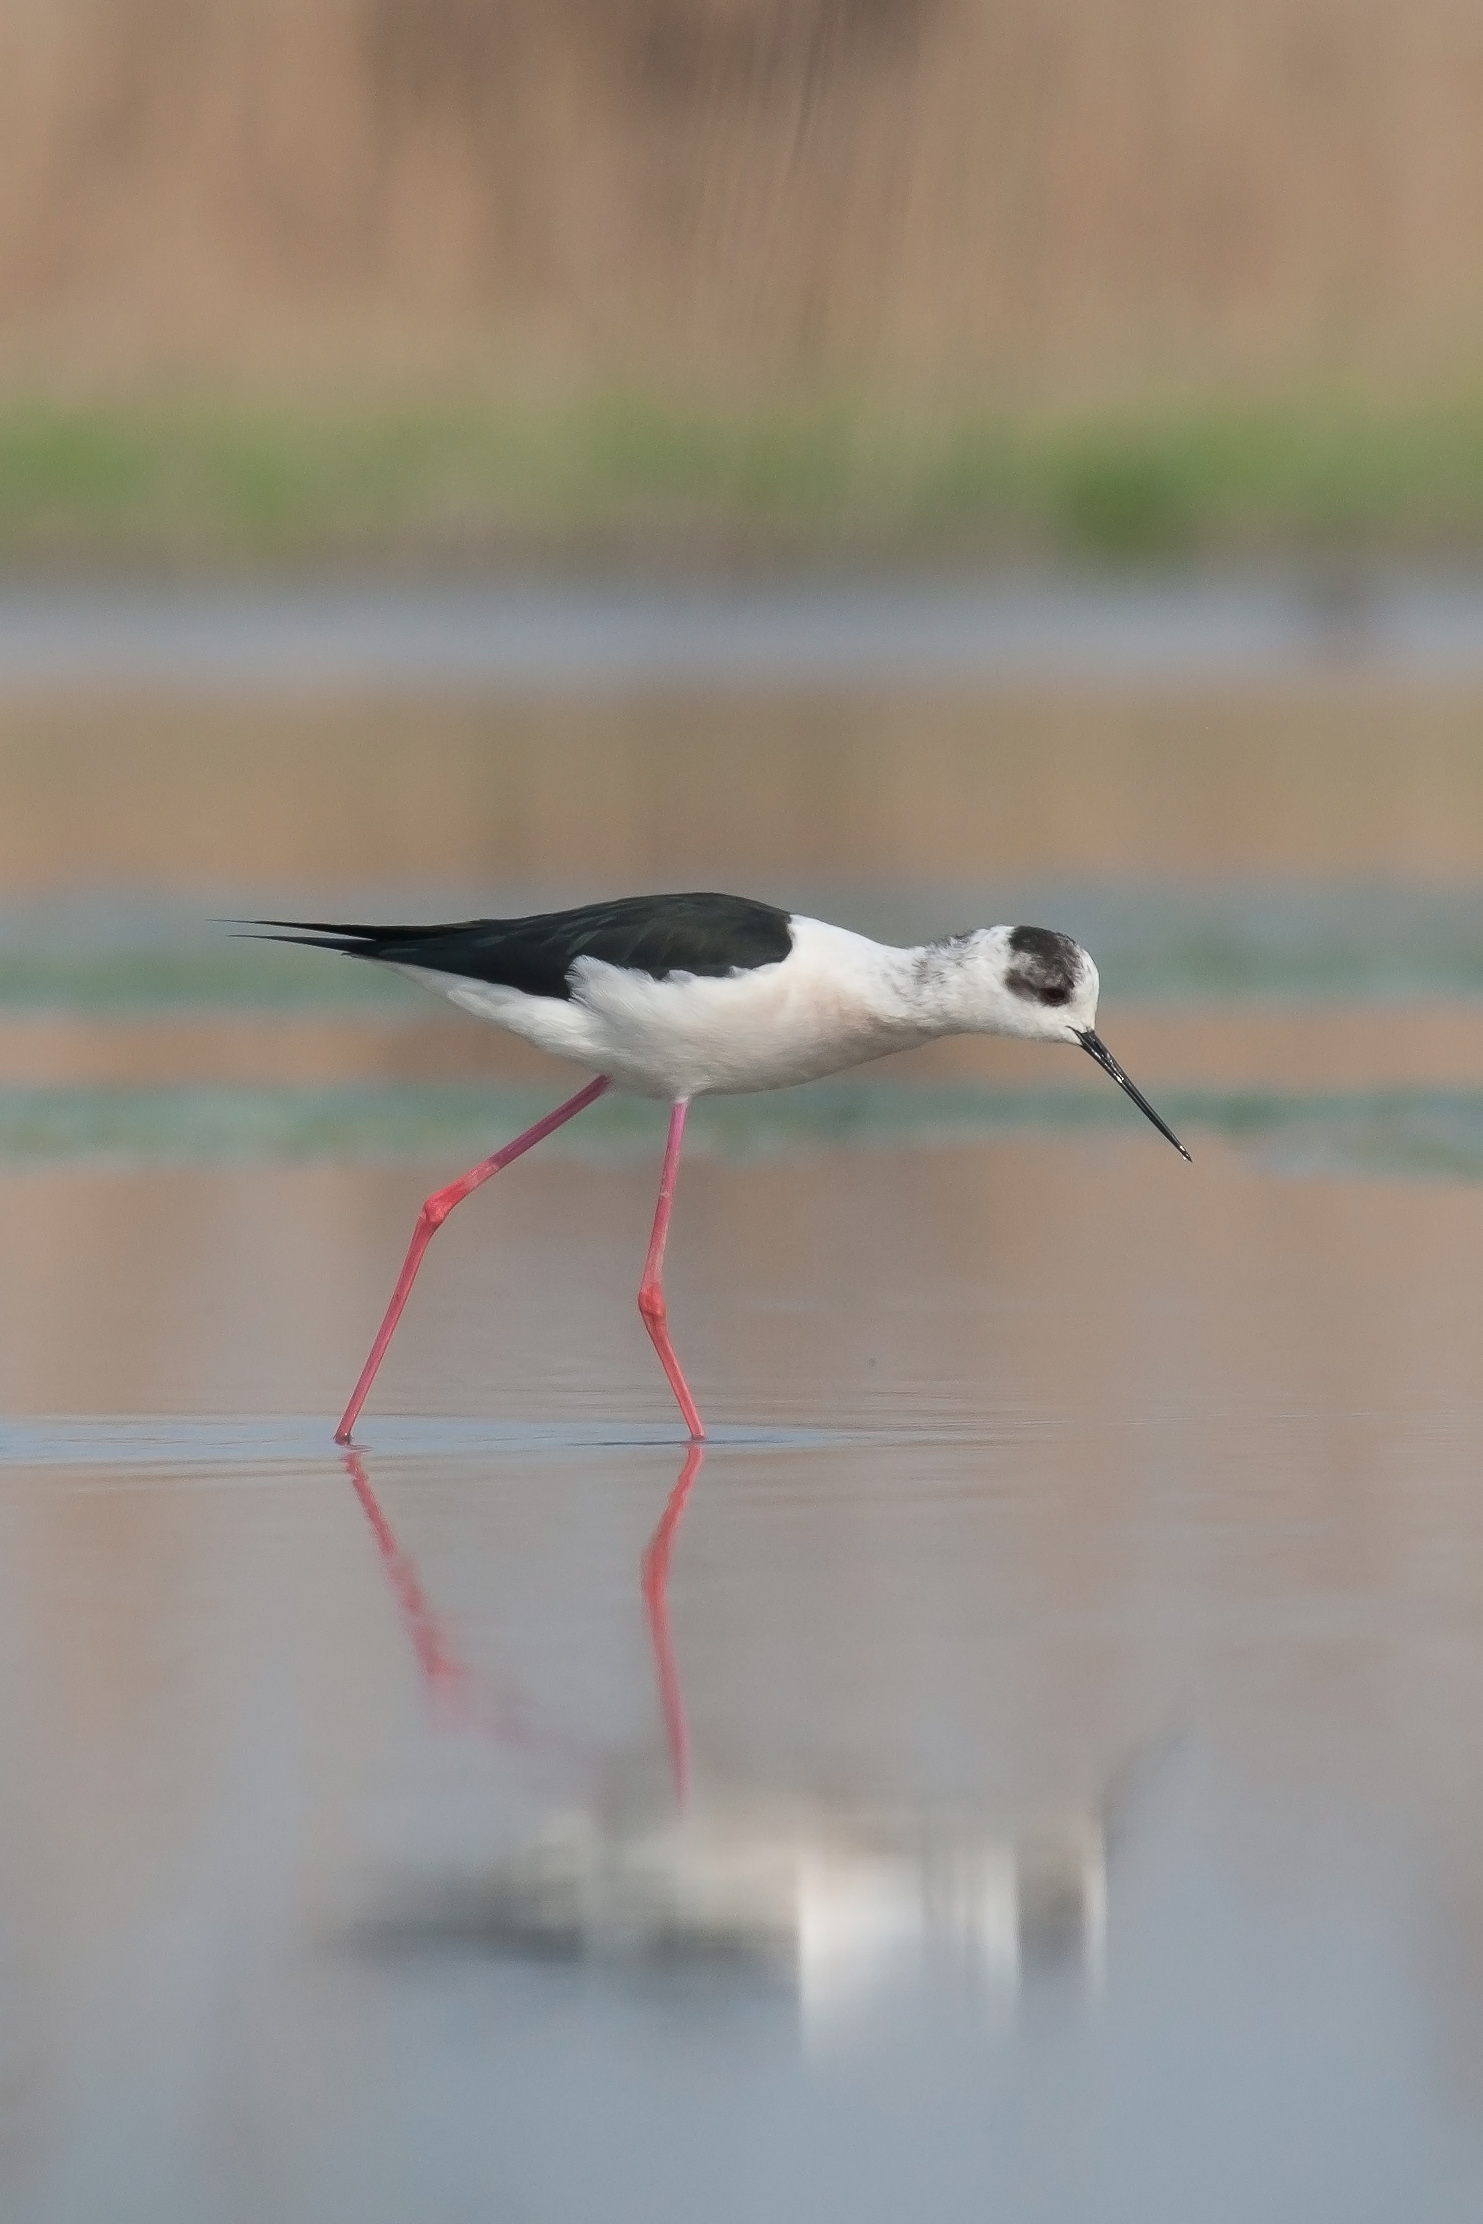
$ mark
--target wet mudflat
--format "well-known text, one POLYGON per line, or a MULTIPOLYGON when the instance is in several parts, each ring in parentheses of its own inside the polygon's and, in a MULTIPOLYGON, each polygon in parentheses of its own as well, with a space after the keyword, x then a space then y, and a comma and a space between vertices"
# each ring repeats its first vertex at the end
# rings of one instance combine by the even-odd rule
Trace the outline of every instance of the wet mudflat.
MULTIPOLYGON (((294 902, 475 895, 471 795, 538 794, 553 745, 569 802, 642 724, 636 708, 428 708, 416 857, 394 885, 385 789, 344 784, 409 713, 338 704, 274 717, 234 706, 24 703, 0 719, 25 875, 0 925, 0 1981, 0 2206, 17 2219, 783 2218, 1456 2219, 1483 2202, 1483 1527, 1475 1285, 1483 1240, 1483 1049, 1469 932, 1475 703, 1461 695, 1358 703, 1347 682, 1290 697, 753 704, 754 747, 807 797, 812 734, 849 812, 699 819, 686 866, 852 887, 856 922, 937 931, 1002 875, 1104 958, 1104 1034, 1158 1103, 1191 1120, 1192 1169, 1064 1059, 977 1045, 697 1122, 670 1249, 671 1324, 716 1442, 690 1463, 634 1308, 663 1117, 598 1112, 480 1194, 441 1231, 349 1459, 330 1440, 422 1197, 561 1079, 472 1026, 342 967, 311 992, 271 953, 259 989, 195 921, 277 890, 294 902), (1020 765, 1031 733, 1067 807, 1014 822, 927 809, 988 758, 1020 765), (57 782, 67 749, 112 810, 74 845, 57 782), (1111 820, 1106 874, 1074 803, 1090 781, 1111 820), (183 767, 204 866, 166 837, 183 767), (297 815, 252 814, 263 780, 290 768, 297 815)), ((686 704, 672 704, 634 739, 657 799, 696 773, 686 704)), ((640 813, 606 822, 599 883, 653 877, 640 813)), ((560 825, 526 817, 522 889, 561 879, 560 825)))

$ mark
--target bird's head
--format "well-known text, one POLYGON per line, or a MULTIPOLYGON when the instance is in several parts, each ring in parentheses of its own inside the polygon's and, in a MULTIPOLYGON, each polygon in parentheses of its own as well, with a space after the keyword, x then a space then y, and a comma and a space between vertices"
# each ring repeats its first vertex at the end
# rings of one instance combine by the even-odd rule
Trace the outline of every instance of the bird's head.
POLYGON ((1092 1056, 1187 1160, 1189 1153, 1128 1077, 1097 1035, 1095 1024, 1100 983, 1097 969, 1088 952, 1069 936, 1050 929, 1023 925, 993 927, 971 938, 977 1029, 1037 1041, 1076 1044, 1092 1056))

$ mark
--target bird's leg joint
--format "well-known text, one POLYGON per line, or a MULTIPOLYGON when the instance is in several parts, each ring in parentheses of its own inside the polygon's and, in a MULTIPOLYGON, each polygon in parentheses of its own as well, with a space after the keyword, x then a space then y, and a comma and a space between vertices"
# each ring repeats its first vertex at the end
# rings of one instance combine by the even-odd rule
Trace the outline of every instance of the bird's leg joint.
POLYGON ((419 1225, 430 1235, 440 1227, 460 1200, 461 1192, 446 1189, 426 1198, 419 1215, 419 1225))

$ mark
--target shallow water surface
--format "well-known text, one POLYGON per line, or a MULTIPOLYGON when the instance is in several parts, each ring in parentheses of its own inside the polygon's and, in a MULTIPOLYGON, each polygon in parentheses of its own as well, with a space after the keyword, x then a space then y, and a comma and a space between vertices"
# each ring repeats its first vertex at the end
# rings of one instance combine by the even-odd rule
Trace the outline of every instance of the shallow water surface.
POLYGON ((1483 1541, 1467 1286, 1483 1235, 1483 1192, 1282 1178, 1209 1146, 1196 1173, 1139 1135, 691 1166, 672 1271, 674 1325, 718 1439, 692 1474, 631 1304, 650 1170, 539 1161, 444 1230, 350 1458, 329 1437, 419 1190, 418 1170, 39 1171, 4 1187, 6 1255, 36 1264, 5 1306, 3 1425, 0 1698, 7 1792, 8 2214, 55 2217, 773 2216, 1308 2217, 1458 2216, 1483 2195, 1483 1958, 1476 1953, 1483 1541))
POLYGON ((1483 1421, 1474 1324, 1483 1214, 1480 698, 1339 674, 1278 687, 1269 664, 1252 687, 859 691, 300 701, 40 695, 1 702, 0 985, 0 2211, 18 2224, 375 2224, 479 2217, 677 2224, 1004 2218, 1011 2224, 1445 2224, 1483 2212, 1483 1421), (1078 1056, 1005 1044, 951 1045, 818 1090, 698 1108, 670 1245, 670 1318, 714 1441, 690 1459, 632 1302, 652 1208, 663 1113, 607 1101, 458 1212, 438 1236, 349 1455, 331 1441, 423 1196, 571 1086, 547 1064, 366 969, 223 940, 212 916, 450 915, 644 883, 741 884, 903 938, 1016 913, 1083 931, 1103 966, 1105 1036, 1195 1150, 1188 1168, 1078 1056))

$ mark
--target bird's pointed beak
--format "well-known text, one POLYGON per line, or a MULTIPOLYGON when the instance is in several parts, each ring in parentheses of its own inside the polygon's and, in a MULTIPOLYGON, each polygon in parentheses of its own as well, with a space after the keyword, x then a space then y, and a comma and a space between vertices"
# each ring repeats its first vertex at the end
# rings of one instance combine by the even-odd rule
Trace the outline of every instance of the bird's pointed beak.
POLYGON ((1188 1151, 1123 1070, 1093 1029, 1078 1030, 1078 1037, 1083 1047, 1125 1092, 1153 1124, 1188 1162, 1192 1162, 1188 1151))

